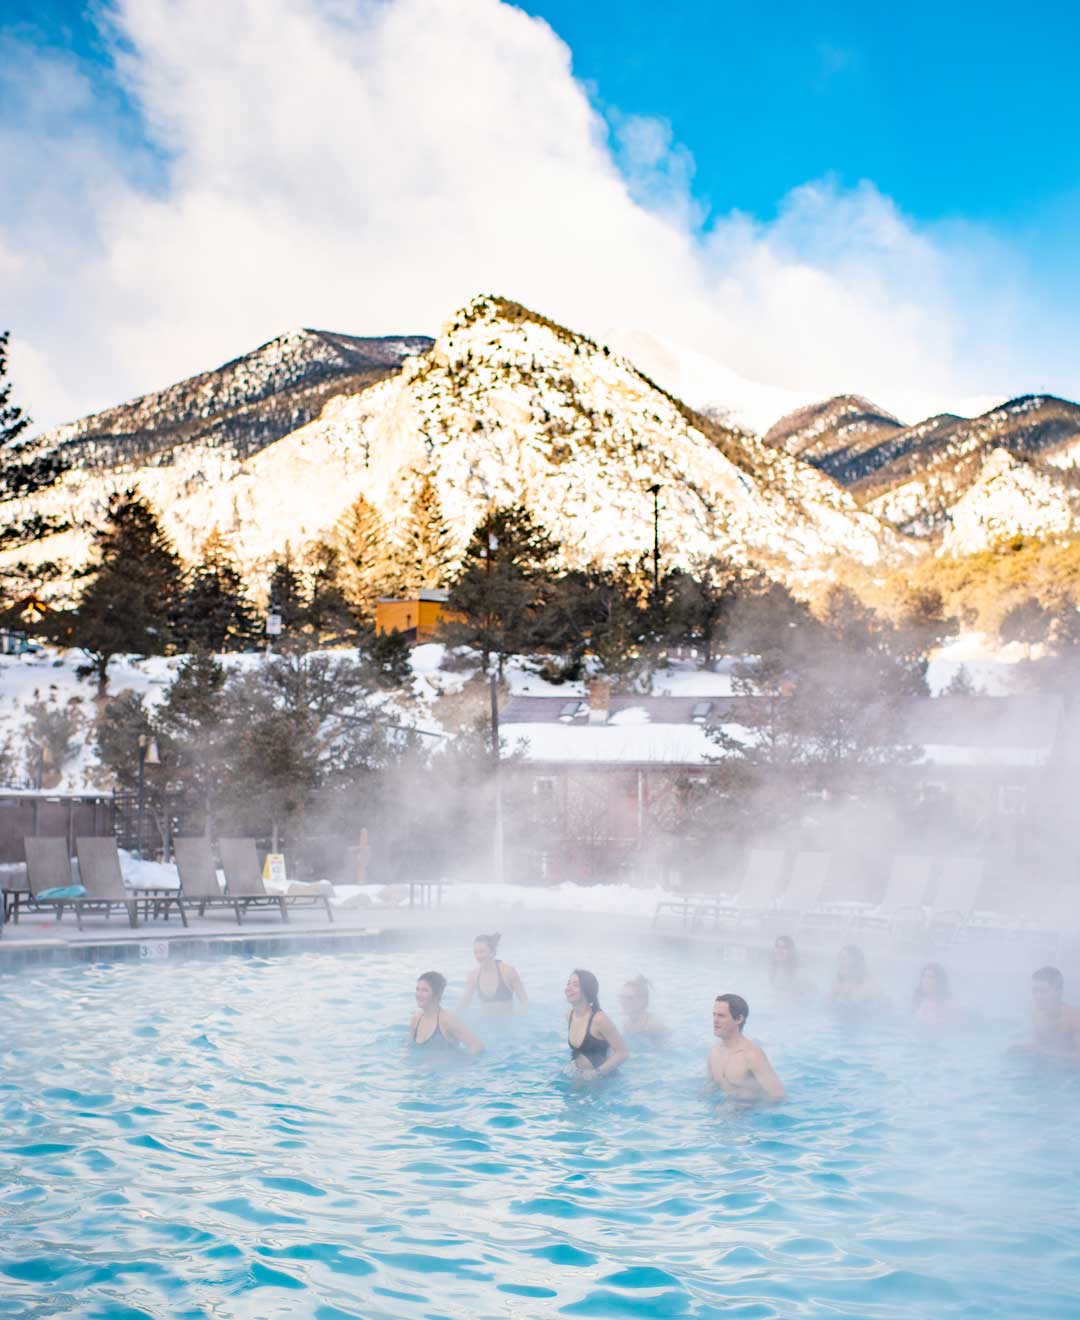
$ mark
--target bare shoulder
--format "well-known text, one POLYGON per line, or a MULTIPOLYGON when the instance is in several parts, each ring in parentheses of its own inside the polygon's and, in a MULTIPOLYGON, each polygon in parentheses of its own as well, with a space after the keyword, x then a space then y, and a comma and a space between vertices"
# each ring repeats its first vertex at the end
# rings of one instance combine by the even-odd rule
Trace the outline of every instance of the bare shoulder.
POLYGON ((502 964, 502 970, 506 978, 511 979, 518 979, 519 974, 515 966, 504 961, 502 964))
POLYGON ((767 1056, 762 1046, 756 1042, 748 1040, 749 1052, 751 1059, 754 1063, 763 1062, 768 1062, 767 1056))

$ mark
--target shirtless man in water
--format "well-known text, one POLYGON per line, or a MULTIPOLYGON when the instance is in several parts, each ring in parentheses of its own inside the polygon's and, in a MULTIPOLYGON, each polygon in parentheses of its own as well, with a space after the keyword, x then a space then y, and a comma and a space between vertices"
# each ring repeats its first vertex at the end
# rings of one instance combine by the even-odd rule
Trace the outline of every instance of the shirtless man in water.
POLYGON ((716 997, 713 1009, 713 1030, 718 1042, 709 1052, 707 1068, 710 1079, 732 1098, 742 1102, 765 1100, 776 1102, 785 1097, 784 1087, 761 1047, 742 1034, 749 1010, 746 1001, 737 994, 723 994, 716 997))
POLYGON ((1039 969, 1033 975, 1031 985, 1033 1009, 1033 1039, 1018 1049, 1044 1057, 1080 1063, 1080 1010, 1063 1002, 1064 979, 1059 969, 1047 966, 1039 969))

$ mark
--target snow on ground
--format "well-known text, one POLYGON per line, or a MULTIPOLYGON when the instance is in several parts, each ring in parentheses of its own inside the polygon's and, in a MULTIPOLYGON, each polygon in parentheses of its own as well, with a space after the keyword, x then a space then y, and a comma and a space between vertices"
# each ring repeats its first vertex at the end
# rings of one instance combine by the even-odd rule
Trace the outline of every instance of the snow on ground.
MULTIPOLYGON (((657 903, 671 895, 659 886, 638 887, 627 884, 607 884, 584 886, 568 882, 550 886, 522 886, 505 883, 450 882, 445 887, 442 906, 447 909, 502 908, 509 910, 556 910, 651 916, 657 903)), ((408 905, 408 886, 399 884, 335 885, 331 902, 343 908, 398 909, 408 905)), ((161 888, 176 889, 179 885, 177 868, 173 865, 141 860, 121 850, 121 866, 126 886, 133 889, 161 888)))
MULTIPOLYGON (((1017 665, 1028 658, 1027 648, 1019 643, 1002 644, 982 633, 971 632, 960 635, 931 654, 927 672, 927 681, 932 695, 940 695, 963 666, 976 688, 991 696, 1007 695, 1014 691, 1014 681, 1017 665)), ((1043 651, 1037 646, 1032 648, 1032 658, 1039 658, 1043 651)))

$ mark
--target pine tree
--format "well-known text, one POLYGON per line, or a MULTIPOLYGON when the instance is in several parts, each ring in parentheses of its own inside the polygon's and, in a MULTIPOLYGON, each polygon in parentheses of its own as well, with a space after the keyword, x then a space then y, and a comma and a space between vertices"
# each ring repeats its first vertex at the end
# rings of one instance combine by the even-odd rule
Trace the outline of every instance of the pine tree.
POLYGON ((211 833, 215 806, 224 793, 228 747, 232 735, 227 725, 224 692, 227 674, 220 662, 207 652, 199 652, 183 660, 167 692, 158 714, 163 753, 170 767, 170 783, 180 790, 181 800, 188 813, 201 815, 204 829, 211 833))
POLYGON ((552 567, 559 548, 523 505, 493 509, 473 531, 460 569, 450 588, 449 609, 463 616, 461 620, 445 624, 443 630, 448 644, 472 646, 482 652, 486 665, 491 654, 497 656, 500 672, 507 656, 530 648, 539 638, 538 624, 553 584, 552 567))
POLYGON ((358 634, 358 625, 355 613, 346 597, 340 581, 340 554, 336 547, 320 540, 309 547, 305 557, 303 581, 304 602, 301 614, 302 626, 309 636, 314 649, 355 641, 358 634))
MULTIPOLYGON (((31 424, 31 418, 18 406, 11 402, 12 384, 6 380, 9 331, 0 332, 0 502, 18 500, 53 484, 71 464, 56 451, 23 459, 28 444, 20 439, 31 424)), ((70 525, 63 517, 45 517, 36 514, 22 520, 6 517, 0 520, 0 550, 16 545, 25 544, 68 529, 70 525)))
POLYGON ((15 444, 19 437, 28 427, 31 421, 30 417, 24 414, 21 408, 11 403, 10 399, 12 386, 9 382, 5 383, 7 372, 7 354, 10 331, 0 332, 0 448, 7 449, 15 444))
POLYGON ((268 604, 270 609, 277 612, 281 621, 281 634, 272 643, 275 649, 294 651, 304 649, 305 643, 302 631, 304 621, 305 597, 302 579, 292 555, 291 547, 286 543, 284 553, 273 562, 268 587, 268 604))
POLYGON ((184 600, 185 574, 180 561, 149 503, 131 489, 111 497, 106 525, 95 535, 95 563, 72 620, 71 642, 86 653, 91 663, 80 668, 81 675, 96 675, 101 692, 106 686, 110 660, 117 654, 160 655, 171 651, 184 600))
POLYGON ((251 644, 257 634, 255 613, 246 593, 243 581, 221 533, 215 529, 205 542, 200 561, 193 570, 184 599, 178 631, 182 645, 188 649, 201 649, 214 652, 242 649, 251 644))
POLYGON ((360 495, 340 518, 334 530, 332 543, 339 553, 339 581, 345 596, 360 621, 370 624, 374 621, 376 600, 380 597, 393 594, 400 585, 397 580, 399 573, 386 525, 378 513, 364 496, 360 495))
POLYGON ((407 592, 444 587, 455 557, 453 538, 443 516, 437 490, 429 470, 425 470, 417 479, 412 494, 407 522, 400 536, 397 559, 403 588, 407 592))

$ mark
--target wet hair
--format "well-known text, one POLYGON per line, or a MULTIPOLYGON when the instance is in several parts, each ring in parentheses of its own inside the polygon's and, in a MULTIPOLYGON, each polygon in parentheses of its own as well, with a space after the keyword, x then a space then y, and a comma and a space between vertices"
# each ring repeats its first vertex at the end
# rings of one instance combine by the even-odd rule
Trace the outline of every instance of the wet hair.
POLYGON ((428 971, 423 973, 418 977, 418 981, 426 982, 429 986, 434 994, 437 1001, 441 1000, 447 984, 447 980, 444 975, 436 971, 428 971))
POLYGON ((578 978, 581 990, 588 1004, 595 1010, 599 1010, 600 1006, 598 997, 599 991, 599 985, 598 980, 594 974, 584 969, 576 968, 572 970, 572 974, 578 978))
POLYGON ((724 1002, 728 1006, 731 1016, 739 1023, 740 1028, 744 1026, 748 1018, 749 1006, 746 1000, 737 994, 731 993, 724 993, 716 996, 715 1002, 724 1002))
POLYGON ((789 956, 785 965, 785 970, 796 973, 798 965, 798 952, 793 938, 787 934, 776 937, 770 960, 770 978, 774 977, 776 970, 776 961, 775 954, 776 946, 782 945, 787 949, 789 956))
POLYGON ((626 986, 631 988, 643 1001, 644 1007, 648 1007, 650 995, 651 984, 645 976, 640 974, 626 982, 626 986))
POLYGON ((950 995, 947 970, 941 963, 932 962, 924 965, 920 974, 919 980, 916 986, 914 997, 916 1004, 920 1003, 925 997, 925 993, 922 982, 927 972, 933 972, 936 981, 938 994, 943 999, 948 999, 950 995))
POLYGON ((1052 966, 1044 966, 1033 973, 1032 979, 1042 981, 1059 993, 1063 992, 1064 982, 1063 975, 1060 970, 1052 966))
POLYGON ((865 955, 860 947, 852 945, 842 947, 838 956, 837 979, 841 979, 841 960, 845 959, 852 964, 852 970, 856 978, 861 981, 866 980, 868 973, 865 955))
POLYGON ((500 932, 494 932, 489 934, 479 934, 474 937, 474 943, 481 942, 487 945, 491 950, 494 955, 497 952, 501 936, 500 932))

